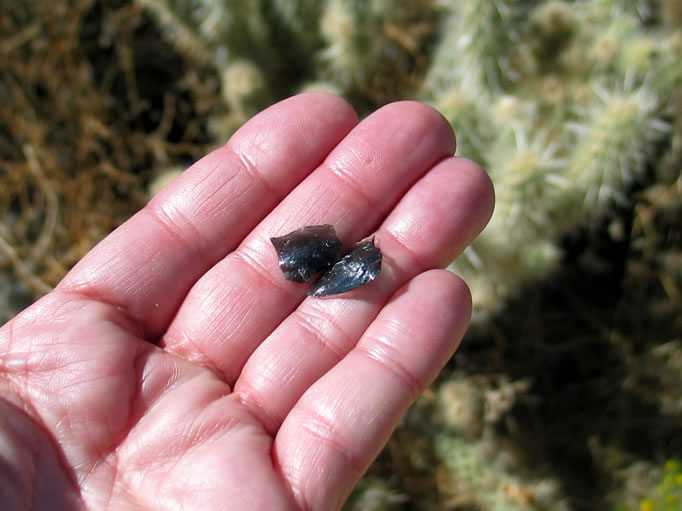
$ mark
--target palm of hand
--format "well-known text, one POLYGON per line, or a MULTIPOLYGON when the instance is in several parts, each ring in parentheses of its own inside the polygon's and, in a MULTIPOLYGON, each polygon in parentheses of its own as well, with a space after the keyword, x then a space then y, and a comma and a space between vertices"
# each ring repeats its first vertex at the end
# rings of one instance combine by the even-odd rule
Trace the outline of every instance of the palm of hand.
MULTIPOLYGON (((51 411, 41 417, 50 431, 58 431, 61 454, 45 439, 41 445, 41 458, 55 470, 64 470, 62 474, 52 473, 37 490, 47 509, 58 509, 50 499, 57 494, 67 510, 80 500, 79 491, 85 491, 84 500, 94 509, 176 509, 208 509, 217 492, 237 509, 293 509, 291 495, 285 488, 272 463, 272 438, 259 422, 230 390, 229 386, 212 372, 169 354, 131 333, 129 322, 122 313, 107 305, 76 296, 70 299, 46 300, 45 308, 59 307, 66 323, 78 316, 79 321, 55 335, 55 322, 19 325, 17 342, 30 347, 30 352, 16 353, 13 357, 17 364, 22 360, 31 366, 29 395, 34 408, 51 411), (238 505, 242 492, 250 492, 249 502, 238 505), (62 456, 69 460, 69 468, 63 468, 62 456)), ((42 432, 36 427, 25 443, 31 444, 42 432)), ((20 427, 17 434, 24 435, 27 431, 20 427)))
POLYGON ((470 307, 467 290, 452 274, 436 269, 464 248, 487 221, 493 204, 489 181, 475 164, 451 157, 454 140, 446 124, 432 110, 412 102, 389 105, 358 125, 350 108, 335 97, 307 94, 280 103, 251 120, 225 146, 199 162, 139 213, 86 256, 56 289, 0 330, 0 446, 6 468, 0 471, 0 500, 13 509, 187 509, 286 510, 339 508, 411 402, 433 378, 451 354, 466 325, 470 307), (386 257, 381 278, 370 286, 330 300, 304 299, 306 287, 283 281, 267 238, 306 225, 332 222, 347 246, 373 228, 386 257))

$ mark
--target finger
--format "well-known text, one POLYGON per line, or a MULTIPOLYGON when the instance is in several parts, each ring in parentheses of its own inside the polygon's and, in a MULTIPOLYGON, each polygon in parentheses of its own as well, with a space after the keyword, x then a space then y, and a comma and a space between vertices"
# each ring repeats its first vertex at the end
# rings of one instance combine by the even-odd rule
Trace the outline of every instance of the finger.
POLYGON ((493 194, 489 178, 479 166, 468 160, 460 158, 449 158, 437 165, 408 192, 376 233, 376 242, 383 252, 382 270, 379 278, 370 286, 349 294, 327 299, 308 298, 263 342, 249 359, 239 377, 234 390, 271 433, 275 433, 284 419, 306 389, 342 359, 352 348, 382 307, 399 287, 419 273, 431 269, 445 266, 475 238, 487 222, 492 212, 493 194))
POLYGON ((418 396, 432 381, 454 351, 465 330, 471 311, 470 296, 466 287, 455 275, 443 270, 433 270, 417 277, 401 288, 378 316, 353 350, 339 363, 305 393, 286 419, 276 437, 273 451, 284 480, 288 481, 299 504, 304 509, 338 509, 352 488, 385 443, 403 415, 418 396))
POLYGON ((289 282, 284 279, 278 266, 276 254, 269 239, 305 225, 328 223, 334 225, 339 236, 346 245, 373 231, 409 187, 435 163, 454 151, 454 138, 449 124, 434 109, 418 103, 404 102, 384 107, 360 123, 329 156, 325 162, 287 197, 244 241, 241 246, 205 275, 191 291, 163 339, 164 347, 177 355, 213 369, 232 385, 247 359, 267 335, 302 301, 309 286, 289 282))
POLYGON ((59 285, 60 289, 87 295, 122 308, 141 324, 148 336, 158 336, 165 328, 189 289, 199 277, 238 245, 247 233, 308 174, 319 165, 331 150, 358 121, 352 108, 340 98, 324 94, 304 94, 284 101, 264 111, 245 124, 225 145, 206 156, 181 175, 144 208, 98 245, 75 267, 59 285))

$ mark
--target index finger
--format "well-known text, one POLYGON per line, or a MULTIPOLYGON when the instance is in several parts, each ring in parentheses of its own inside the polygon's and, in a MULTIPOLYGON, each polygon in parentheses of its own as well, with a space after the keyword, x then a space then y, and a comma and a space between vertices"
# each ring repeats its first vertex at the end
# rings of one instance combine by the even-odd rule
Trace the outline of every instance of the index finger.
POLYGON ((88 296, 124 309, 131 318, 137 321, 148 337, 160 336, 194 282, 228 253, 301 181, 321 163, 327 155, 357 123, 357 116, 350 105, 336 96, 324 94, 303 94, 281 102, 260 113, 242 127, 228 142, 193 165, 135 215, 100 243, 77 264, 56 289, 88 296))

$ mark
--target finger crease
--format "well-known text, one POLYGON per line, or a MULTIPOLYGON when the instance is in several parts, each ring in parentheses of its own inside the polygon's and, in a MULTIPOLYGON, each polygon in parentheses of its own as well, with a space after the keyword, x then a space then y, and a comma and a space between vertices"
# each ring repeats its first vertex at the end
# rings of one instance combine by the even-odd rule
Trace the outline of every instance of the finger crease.
POLYGON ((184 221, 182 227, 179 227, 178 222, 162 207, 151 209, 145 209, 154 223, 160 227, 170 238, 181 246, 184 250, 191 249, 196 255, 199 260, 199 266, 204 265, 206 259, 202 251, 197 247, 198 243, 190 241, 188 237, 182 234, 184 230, 190 229, 196 240, 204 240, 204 237, 192 222, 185 216, 178 211, 174 212, 184 221))
POLYGON ((228 381, 227 376, 204 350, 201 343, 196 342, 194 339, 183 332, 182 340, 169 336, 164 336, 163 341, 166 346, 165 350, 176 355, 186 359, 191 362, 199 365, 210 371, 219 379, 225 383, 228 387, 232 388, 232 383, 228 381))
POLYGON ((268 412, 268 407, 264 405, 258 397, 258 391, 253 389, 251 386, 247 385, 246 386, 242 386, 238 392, 236 392, 236 397, 242 405, 246 407, 261 424, 265 430, 271 435, 275 435, 281 421, 268 412))
POLYGON ((347 351, 340 346, 345 344, 351 347, 351 338, 340 328, 333 322, 322 316, 323 321, 327 321, 332 325, 332 329, 340 335, 342 343, 335 343, 331 342, 331 336, 324 335, 319 327, 313 325, 307 318, 317 318, 317 316, 304 311, 298 311, 296 324, 312 336, 314 341, 333 356, 335 363, 339 361, 346 355, 347 351))
MULTIPOLYGON (((434 267, 425 263, 413 248, 411 248, 394 233, 387 229, 381 231, 381 237, 389 237, 393 242, 399 246, 402 252, 401 256, 408 259, 407 264, 401 264, 401 268, 410 268, 409 274, 415 275, 422 273, 434 267)), ((394 262, 396 259, 394 256, 393 258, 394 262)))
POLYGON ((310 420, 305 420, 301 422, 301 427, 304 431, 308 432, 310 436, 321 441, 324 447, 336 453, 344 462, 347 466, 357 474, 364 472, 364 467, 359 459, 349 454, 348 449, 350 445, 345 439, 334 440, 334 438, 338 438, 342 435, 332 422, 316 411, 310 408, 306 408, 303 412, 308 416, 310 420))
POLYGON ((350 175, 340 167, 332 167, 331 175, 333 175, 338 181, 366 203, 369 207, 370 211, 374 212, 378 212, 378 215, 383 216, 386 214, 385 208, 380 206, 378 202, 372 199, 370 195, 366 193, 356 181, 350 177, 350 175))
MULTIPOLYGON (((247 155, 248 151, 239 151, 228 145, 224 146, 228 152, 232 153, 241 164, 241 170, 247 174, 254 182, 260 184, 265 191, 276 198, 278 202, 285 196, 285 194, 276 189, 273 185, 258 168, 258 167, 250 156, 247 155)), ((260 151, 260 148, 255 148, 260 151)))
POLYGON ((290 299, 300 301, 302 297, 290 287, 282 284, 282 283, 271 276, 271 271, 263 265, 253 253, 252 249, 245 245, 231 254, 238 258, 241 262, 245 263, 258 278, 274 287, 290 299))
POLYGON ((369 344, 374 345, 373 349, 364 345, 359 345, 356 349, 360 355, 364 355, 365 359, 377 364, 391 373, 396 376, 409 391, 411 400, 415 399, 422 393, 422 385, 418 378, 403 364, 399 361, 399 357, 395 356, 397 352, 396 347, 392 344, 377 337, 368 340, 369 344))

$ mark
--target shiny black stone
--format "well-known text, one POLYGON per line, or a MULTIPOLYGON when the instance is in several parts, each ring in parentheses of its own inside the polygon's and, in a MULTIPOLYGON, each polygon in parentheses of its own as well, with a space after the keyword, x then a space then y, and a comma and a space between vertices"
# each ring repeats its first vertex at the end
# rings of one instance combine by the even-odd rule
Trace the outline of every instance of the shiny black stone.
POLYGON ((308 295, 318 297, 330 296, 346 292, 376 279, 381 269, 382 255, 380 250, 374 244, 373 236, 357 243, 352 247, 351 251, 321 276, 309 291, 308 295))
POLYGON ((310 226, 299 229, 281 237, 270 238, 277 252, 279 259, 279 265, 286 279, 297 282, 304 282, 310 280, 315 274, 330 267, 339 260, 343 252, 343 245, 337 237, 333 226, 326 224, 315 226, 310 226))

